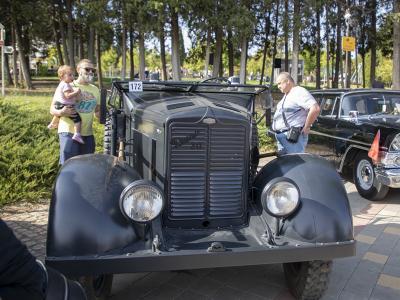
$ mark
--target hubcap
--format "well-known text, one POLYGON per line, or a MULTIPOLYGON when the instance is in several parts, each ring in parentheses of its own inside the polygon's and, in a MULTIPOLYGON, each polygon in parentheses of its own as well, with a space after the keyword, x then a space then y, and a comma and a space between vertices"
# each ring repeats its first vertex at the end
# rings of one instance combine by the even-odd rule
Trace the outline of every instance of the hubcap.
POLYGON ((372 187, 374 178, 373 168, 371 164, 368 160, 362 159, 359 163, 357 167, 357 180, 362 189, 367 190, 368 190, 372 187))

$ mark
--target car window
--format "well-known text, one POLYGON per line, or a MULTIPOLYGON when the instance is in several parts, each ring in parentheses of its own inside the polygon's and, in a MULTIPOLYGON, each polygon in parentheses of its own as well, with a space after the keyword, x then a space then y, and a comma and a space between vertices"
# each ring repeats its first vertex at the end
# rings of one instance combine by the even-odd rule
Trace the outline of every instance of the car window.
POLYGON ((323 94, 317 94, 313 93, 312 95, 319 105, 321 105, 322 100, 323 98, 323 94))
POLYGON ((400 94, 394 93, 369 93, 367 94, 359 94, 349 95, 344 97, 342 103, 340 114, 343 118, 349 117, 354 114, 355 111, 358 116, 368 115, 379 114, 383 113, 386 114, 399 114, 400 106, 400 94))
POLYGON ((323 99, 320 105, 321 112, 320 115, 323 116, 335 116, 337 115, 333 112, 336 110, 334 110, 336 102, 337 95, 331 95, 327 94, 325 95, 324 95, 323 99))
POLYGON ((358 94, 356 95, 349 95, 344 97, 342 102, 341 111, 341 116, 345 118, 352 116, 356 111, 358 116, 366 115, 372 113, 377 109, 373 107, 375 104, 372 95, 358 94))

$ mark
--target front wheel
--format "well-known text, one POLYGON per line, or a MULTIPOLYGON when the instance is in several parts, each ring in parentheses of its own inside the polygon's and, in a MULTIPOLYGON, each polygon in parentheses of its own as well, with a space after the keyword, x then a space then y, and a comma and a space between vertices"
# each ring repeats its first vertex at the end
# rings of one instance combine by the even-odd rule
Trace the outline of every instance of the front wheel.
POLYGON ((290 291, 296 299, 320 299, 328 286, 329 276, 332 266, 332 261, 308 261, 302 262, 287 263, 283 264, 284 273, 290 291))
POLYGON ((108 299, 111 292, 113 278, 113 274, 103 274, 99 276, 87 276, 83 277, 79 280, 83 287, 86 293, 88 300, 103 300, 108 299))
POLYGON ((389 190, 389 187, 384 185, 377 180, 374 170, 373 166, 372 161, 365 152, 361 152, 356 158, 353 171, 353 179, 357 189, 358 193, 363 197, 369 200, 374 201, 378 201, 384 199, 387 194, 389 190))

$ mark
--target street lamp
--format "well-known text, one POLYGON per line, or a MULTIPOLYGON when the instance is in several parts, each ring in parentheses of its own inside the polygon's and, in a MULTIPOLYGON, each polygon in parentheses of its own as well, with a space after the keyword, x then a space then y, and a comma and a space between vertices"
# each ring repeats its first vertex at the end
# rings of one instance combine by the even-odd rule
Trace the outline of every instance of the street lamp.
MULTIPOLYGON (((350 51, 346 51, 345 57, 346 63, 345 62, 346 68, 346 73, 345 84, 346 88, 350 88, 351 65, 351 53, 350 51)), ((352 20, 352 16, 349 8, 347 8, 345 12, 344 19, 345 19, 346 27, 346 36, 349 37, 350 35, 350 28, 352 20)))

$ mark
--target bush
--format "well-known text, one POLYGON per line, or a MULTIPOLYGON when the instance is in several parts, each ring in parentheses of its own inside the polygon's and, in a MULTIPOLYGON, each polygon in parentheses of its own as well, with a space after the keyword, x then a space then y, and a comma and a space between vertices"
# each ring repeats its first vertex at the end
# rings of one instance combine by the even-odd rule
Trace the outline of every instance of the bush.
MULTIPOLYGON (((50 97, 25 96, 19 96, 6 100, 0 100, 0 136, 1 140, 0 147, 0 206, 6 204, 23 200, 32 201, 50 198, 52 186, 59 168, 58 162, 59 156, 59 150, 58 137, 55 130, 49 131, 46 126, 49 122, 51 118, 49 113, 50 97)), ((101 152, 102 146, 102 127, 98 124, 95 125, 96 145, 96 150, 101 152)))

